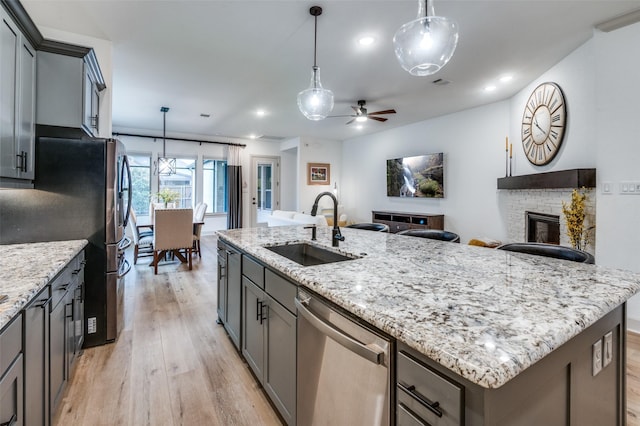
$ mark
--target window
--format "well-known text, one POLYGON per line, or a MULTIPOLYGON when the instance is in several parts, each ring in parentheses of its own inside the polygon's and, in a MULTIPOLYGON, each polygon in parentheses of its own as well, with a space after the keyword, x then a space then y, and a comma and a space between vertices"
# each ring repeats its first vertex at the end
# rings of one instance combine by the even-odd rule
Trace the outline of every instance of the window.
POLYGON ((131 171, 132 185, 132 207, 136 215, 142 216, 149 215, 149 201, 151 197, 151 157, 148 155, 142 155, 128 154, 128 158, 131 171))
POLYGON ((226 161, 220 160, 205 159, 203 166, 203 200, 207 205, 207 213, 226 213, 227 209, 226 201, 227 197, 226 161))
POLYGON ((193 196, 195 189, 196 159, 180 158, 176 158, 176 173, 171 175, 159 175, 159 191, 165 188, 178 192, 179 195, 177 203, 177 207, 186 208, 193 208, 193 196))

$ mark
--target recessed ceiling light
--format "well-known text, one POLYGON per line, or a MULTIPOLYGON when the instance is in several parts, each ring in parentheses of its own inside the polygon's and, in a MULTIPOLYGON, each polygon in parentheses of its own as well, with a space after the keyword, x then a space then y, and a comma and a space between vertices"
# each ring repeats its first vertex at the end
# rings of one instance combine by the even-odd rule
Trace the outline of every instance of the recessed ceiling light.
POLYGON ((362 36, 358 41, 358 43, 362 46, 368 46, 372 45, 375 41, 375 38, 371 36, 362 36))
POLYGON ((487 92, 491 92, 496 90, 496 86, 494 85, 491 85, 487 86, 483 89, 487 92))
POLYGON ((256 114, 258 117, 262 117, 265 116, 266 112, 264 110, 260 109, 261 110, 257 110, 256 114))
POLYGON ((358 130, 359 130, 363 129, 363 125, 357 125, 354 127, 358 130))
POLYGON ((506 83, 507 82, 511 81, 513 78, 513 76, 511 75, 505 75, 499 78, 500 82, 506 83))

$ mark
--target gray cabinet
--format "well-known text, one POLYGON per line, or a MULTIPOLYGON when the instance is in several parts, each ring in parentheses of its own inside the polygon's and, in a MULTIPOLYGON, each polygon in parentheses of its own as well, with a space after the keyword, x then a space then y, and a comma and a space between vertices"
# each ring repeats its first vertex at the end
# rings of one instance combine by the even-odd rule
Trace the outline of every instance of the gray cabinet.
POLYGON ((218 305, 217 309, 218 315, 218 321, 222 323, 236 348, 240 351, 241 321, 242 262, 240 252, 231 246, 219 241, 218 246, 218 286, 217 291, 218 305))
POLYGON ((45 286, 25 308, 23 313, 24 317, 24 404, 25 424, 32 425, 42 425, 46 426, 50 425, 49 412, 49 400, 48 396, 49 384, 49 312, 51 300, 50 291, 50 286, 45 286))
POLYGON ((51 309, 49 321, 50 329, 49 368, 49 391, 48 395, 51 417, 58 406, 74 367, 82 346, 84 336, 83 319, 84 289, 84 252, 82 252, 72 260, 51 284, 51 309))
POLYGON ((48 51, 38 51, 37 86, 37 100, 36 121, 38 125, 63 127, 76 129, 80 129, 90 136, 99 136, 99 100, 100 92, 106 87, 93 49, 76 46, 66 46, 62 49, 56 50, 55 44, 48 44, 48 51))
POLYGON ((232 248, 229 248, 227 258, 227 313, 227 320, 225 324, 225 328, 231 339, 238 350, 240 349, 241 323, 241 291, 242 287, 241 256, 240 252, 232 248))
POLYGON ((8 14, 4 8, 0 8, 1 25, 0 30, 0 180, 3 186, 12 187, 29 186, 34 174, 35 118, 36 72, 36 55, 35 50, 8 14))
POLYGON ((296 424, 296 320, 294 302, 297 286, 261 265, 250 257, 243 256, 242 301, 242 321, 243 326, 242 343, 242 354, 267 393, 275 407, 287 424, 296 424))
POLYGON ((22 315, 18 314, 0 333, 0 424, 20 426, 25 424, 23 414, 24 410, 23 399, 23 390, 24 378, 23 374, 22 315))
POLYGON ((66 316, 68 311, 67 306, 69 302, 68 292, 71 281, 71 275, 67 268, 54 281, 51 285, 52 295, 52 306, 50 316, 50 356, 49 360, 50 380, 50 389, 49 394, 51 413, 53 413, 61 398, 65 387, 68 376, 68 366, 67 362, 68 348, 69 341, 67 337, 68 332, 66 316))
POLYGON ((218 240, 217 255, 217 269, 218 273, 217 292, 217 305, 218 323, 224 324, 227 320, 227 301, 226 297, 227 281, 227 254, 226 249, 227 245, 222 242, 223 241, 218 240))

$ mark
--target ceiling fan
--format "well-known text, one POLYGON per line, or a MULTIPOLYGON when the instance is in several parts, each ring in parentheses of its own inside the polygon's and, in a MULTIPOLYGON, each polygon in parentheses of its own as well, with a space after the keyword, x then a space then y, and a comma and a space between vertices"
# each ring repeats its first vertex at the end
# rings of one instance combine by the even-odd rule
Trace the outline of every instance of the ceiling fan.
POLYGON ((396 113, 395 109, 391 109, 373 112, 368 112, 365 106, 366 102, 365 100, 357 100, 358 106, 351 106, 355 113, 356 114, 345 115, 329 116, 332 117, 354 117, 346 123, 348 125, 355 121, 359 122, 363 122, 370 119, 382 122, 389 120, 383 117, 379 117, 376 115, 390 114, 394 114, 396 113))

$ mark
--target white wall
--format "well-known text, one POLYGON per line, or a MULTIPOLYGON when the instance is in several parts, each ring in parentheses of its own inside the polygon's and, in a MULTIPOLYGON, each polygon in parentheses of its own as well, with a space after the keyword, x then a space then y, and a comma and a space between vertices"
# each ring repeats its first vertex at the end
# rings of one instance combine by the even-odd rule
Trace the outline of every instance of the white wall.
MULTIPOLYGON (((307 213, 310 213, 314 200, 318 194, 325 191, 333 191, 335 183, 340 191, 342 185, 341 180, 342 158, 342 142, 329 140, 318 139, 307 137, 300 138, 298 153, 298 172, 297 179, 299 191, 298 192, 298 205, 296 210, 307 213), (307 163, 326 163, 330 164, 330 185, 307 185, 307 163)), ((321 208, 324 207, 334 207, 329 197, 323 197, 319 204, 321 208)))
MULTIPOLYGON (((640 273, 640 195, 623 195, 619 193, 619 185, 621 181, 640 181, 640 109, 638 105, 640 98, 640 79, 637 74, 640 67, 640 55, 638 55, 638 45, 640 41, 640 23, 608 33, 595 32, 595 48, 597 53, 596 70, 596 89, 597 97, 596 112, 597 122, 595 135, 597 143, 596 160, 598 187, 602 188, 602 182, 612 183, 613 193, 609 194, 597 193, 597 229, 598 241, 596 254, 598 264, 632 270, 640 273)), ((628 305, 629 328, 640 332, 640 295, 631 299, 628 305)))
POLYGON ((501 219, 496 186, 497 178, 504 176, 505 164, 504 153, 505 139, 509 126, 509 103, 504 101, 395 129, 344 141, 342 186, 344 205, 350 220, 357 222, 371 222, 371 210, 385 210, 441 214, 445 214, 445 228, 461 235, 463 242, 475 237, 489 237, 503 240, 506 236, 506 227, 501 219), (438 199, 386 197, 386 160, 395 158, 444 152, 444 182, 445 198, 438 199))
POLYGON ((64 42, 94 49, 103 77, 105 81, 106 87, 100 94, 99 113, 100 111, 99 124, 99 137, 111 137, 112 129, 112 95, 113 91, 112 64, 112 42, 110 41, 83 35, 71 33, 46 27, 38 27, 44 38, 52 40, 64 42))

